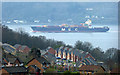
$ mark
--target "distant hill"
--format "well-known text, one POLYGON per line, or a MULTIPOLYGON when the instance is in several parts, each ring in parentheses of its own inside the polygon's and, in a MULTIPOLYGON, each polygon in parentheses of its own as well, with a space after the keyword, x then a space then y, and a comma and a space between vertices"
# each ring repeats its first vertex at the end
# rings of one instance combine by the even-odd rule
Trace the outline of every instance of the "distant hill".
POLYGON ((117 1, 116 3, 114 2, 3 2, 2 7, 2 13, 3 11, 2 17, 3 15, 2 20, 5 21, 5 22, 2 22, 6 24, 6 20, 7 21, 11 21, 11 24, 14 24, 13 20, 21 20, 26 21, 25 24, 61 24, 65 23, 72 24, 78 24, 87 20, 89 18, 84 18, 90 16, 90 20, 91 19, 93 20, 93 24, 117 24, 118 5, 117 1), (39 23, 34 23, 34 20, 39 20, 39 23), (95 17, 97 16, 98 18, 95 17))

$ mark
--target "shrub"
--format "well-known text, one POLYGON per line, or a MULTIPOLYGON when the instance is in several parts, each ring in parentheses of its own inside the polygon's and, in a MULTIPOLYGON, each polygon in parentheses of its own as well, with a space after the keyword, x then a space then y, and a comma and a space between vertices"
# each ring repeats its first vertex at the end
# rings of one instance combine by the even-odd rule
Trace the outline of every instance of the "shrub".
POLYGON ((55 69, 51 68, 48 69, 44 72, 47 73, 57 73, 57 71, 55 69))
POLYGON ((69 71, 64 71, 64 75, 70 75, 72 73, 69 71))

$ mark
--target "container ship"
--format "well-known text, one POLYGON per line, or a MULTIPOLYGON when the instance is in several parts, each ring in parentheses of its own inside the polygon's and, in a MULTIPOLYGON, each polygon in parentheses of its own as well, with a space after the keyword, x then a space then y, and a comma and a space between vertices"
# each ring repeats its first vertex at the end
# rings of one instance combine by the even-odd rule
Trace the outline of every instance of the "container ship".
POLYGON ((63 31, 63 33, 67 32, 65 33, 74 32, 105 32, 109 31, 109 27, 108 26, 98 27, 92 27, 91 23, 93 22, 89 19, 84 23, 80 23, 80 25, 69 25, 65 24, 59 25, 50 26, 46 25, 35 26, 31 26, 31 27, 34 33, 35 32, 40 32, 53 33, 62 33, 63 31))

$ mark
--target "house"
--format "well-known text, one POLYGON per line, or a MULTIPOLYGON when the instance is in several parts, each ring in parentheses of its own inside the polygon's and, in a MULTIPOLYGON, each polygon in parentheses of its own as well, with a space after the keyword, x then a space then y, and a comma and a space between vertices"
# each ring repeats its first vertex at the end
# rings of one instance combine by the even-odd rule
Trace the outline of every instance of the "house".
POLYGON ((42 56, 48 61, 52 64, 54 64, 56 61, 56 57, 52 54, 49 52, 48 52, 43 55, 42 56))
POLYGON ((56 52, 52 47, 48 47, 48 49, 47 49, 49 53, 53 54, 54 56, 56 52))
POLYGON ((27 69, 25 67, 21 66, 14 66, 10 67, 2 67, 1 72, 2 70, 2 74, 0 75, 27 75, 27 69))
POLYGON ((40 69, 35 65, 31 65, 27 68, 29 73, 32 74, 40 73, 40 69))
POLYGON ((76 49, 70 48, 62 46, 57 50, 56 51, 56 55, 55 53, 56 57, 60 57, 61 59, 65 59, 70 60, 74 62, 75 62, 81 59, 81 57, 82 53, 81 55, 78 49, 76 49))
POLYGON ((22 66, 24 62, 19 58, 9 53, 5 53, 2 58, 2 65, 3 67, 8 66, 22 66))
POLYGON ((16 56, 10 53, 7 53, 5 51, 3 57, 6 58, 18 58, 16 56))
POLYGON ((3 44, 2 43, 2 47, 6 53, 10 53, 14 55, 16 54, 16 48, 9 44, 5 44, 7 43, 3 44))
POLYGON ((25 45, 16 44, 13 46, 17 49, 15 50, 18 51, 25 53, 27 53, 31 50, 30 49, 29 47, 25 45))
POLYGON ((2 64, 3 68, 5 66, 22 66, 23 65, 23 61, 22 61, 18 58, 3 58, 3 63, 2 61, 3 65, 2 64))
POLYGON ((77 49, 67 47, 61 46, 60 48, 56 49, 55 54, 55 56, 61 59, 61 60, 65 59, 66 60, 73 61, 71 62, 76 63, 76 66, 81 66, 82 64, 87 65, 92 65, 92 64, 96 65, 97 64, 94 57, 92 57, 92 55, 88 52, 87 52, 77 49))
POLYGON ((21 46, 20 44, 15 44, 14 46, 18 52, 20 50, 21 46))
POLYGON ((105 73, 105 69, 101 66, 97 65, 83 65, 79 68, 80 74, 87 74, 91 75, 95 73, 105 73))
POLYGON ((8 62, 4 62, 6 61, 4 59, 2 62, 2 67, 8 65, 8 62))
POLYGON ((30 49, 29 47, 24 45, 25 46, 21 46, 19 49, 19 51, 25 53, 29 53, 30 49))
POLYGON ((45 50, 41 50, 41 55, 52 64, 55 63, 56 59, 55 55, 56 51, 57 50, 55 50, 51 47, 49 47, 45 50))
POLYGON ((76 66, 79 67, 81 67, 83 65, 97 65, 97 62, 91 58, 89 56, 88 58, 84 58, 81 60, 76 62, 76 66))
POLYGON ((49 51, 45 50, 40 50, 41 54, 42 57, 44 55, 49 51))
POLYGON ((27 64, 28 67, 32 65, 34 65, 39 68, 40 72, 43 73, 43 71, 49 67, 50 63, 43 57, 36 57, 38 58, 34 58, 30 60, 27 64))

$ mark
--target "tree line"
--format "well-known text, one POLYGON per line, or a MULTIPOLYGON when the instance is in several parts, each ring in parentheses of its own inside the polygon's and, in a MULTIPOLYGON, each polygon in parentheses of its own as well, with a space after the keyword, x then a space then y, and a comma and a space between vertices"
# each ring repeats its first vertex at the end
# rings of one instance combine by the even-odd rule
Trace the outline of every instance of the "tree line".
POLYGON ((105 63, 104 64, 108 66, 110 70, 111 69, 116 67, 120 67, 120 64, 119 66, 120 62, 120 58, 119 60, 120 56, 120 50, 116 48, 110 48, 105 51, 104 51, 99 47, 94 48, 91 43, 87 42, 77 41, 74 47, 75 48, 89 52, 96 60, 96 61, 101 62, 101 61, 105 63))
POLYGON ((46 39, 46 37, 44 36, 31 36, 27 33, 25 32, 21 29, 20 28, 17 32, 12 30, 13 29, 10 29, 6 26, 2 26, 2 41, 3 43, 7 43, 13 45, 14 46, 16 44, 26 45, 31 48, 36 48, 45 49, 49 46, 53 47, 54 48, 58 47, 62 45, 66 45, 61 41, 57 41, 53 39, 46 39))

